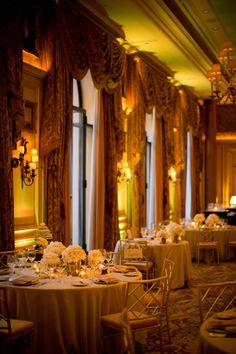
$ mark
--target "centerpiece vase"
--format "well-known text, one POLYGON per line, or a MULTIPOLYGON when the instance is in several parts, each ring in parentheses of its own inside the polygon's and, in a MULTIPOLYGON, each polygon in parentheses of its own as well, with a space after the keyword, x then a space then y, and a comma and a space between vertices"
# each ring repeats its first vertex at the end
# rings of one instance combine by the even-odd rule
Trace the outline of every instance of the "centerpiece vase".
POLYGON ((81 261, 76 261, 78 262, 71 262, 67 264, 68 271, 68 275, 75 276, 79 276, 79 274, 81 267, 81 261))

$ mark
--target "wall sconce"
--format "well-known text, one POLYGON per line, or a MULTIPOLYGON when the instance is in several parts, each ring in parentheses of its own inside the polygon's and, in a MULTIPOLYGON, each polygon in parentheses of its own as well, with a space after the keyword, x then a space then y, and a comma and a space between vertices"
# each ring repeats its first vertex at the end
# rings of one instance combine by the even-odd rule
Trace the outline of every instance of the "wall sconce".
POLYGON ((117 180, 119 184, 121 184, 125 182, 128 183, 130 181, 131 177, 131 172, 127 162, 122 162, 124 161, 117 163, 117 180))
POLYGON ((232 196, 230 200, 230 206, 235 208, 236 206, 236 196, 232 196))
POLYGON ((23 137, 22 136, 20 145, 17 150, 13 150, 12 153, 11 167, 16 169, 19 165, 21 174, 20 175, 22 183, 22 189, 25 183, 26 186, 31 186, 33 183, 36 176, 35 171, 37 167, 38 158, 37 151, 36 149, 32 149, 30 155, 27 154, 27 147, 28 141, 23 137))
POLYGON ((122 109, 127 116, 132 112, 132 108, 128 107, 126 100, 126 99, 123 95, 122 98, 122 109))

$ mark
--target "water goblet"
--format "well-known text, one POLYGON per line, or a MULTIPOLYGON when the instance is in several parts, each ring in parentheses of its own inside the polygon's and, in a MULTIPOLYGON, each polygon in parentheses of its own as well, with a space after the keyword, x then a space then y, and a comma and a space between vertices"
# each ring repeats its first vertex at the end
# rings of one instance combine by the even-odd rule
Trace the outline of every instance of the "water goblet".
POLYGON ((36 257, 36 251, 34 250, 29 250, 28 253, 27 259, 32 265, 36 257))

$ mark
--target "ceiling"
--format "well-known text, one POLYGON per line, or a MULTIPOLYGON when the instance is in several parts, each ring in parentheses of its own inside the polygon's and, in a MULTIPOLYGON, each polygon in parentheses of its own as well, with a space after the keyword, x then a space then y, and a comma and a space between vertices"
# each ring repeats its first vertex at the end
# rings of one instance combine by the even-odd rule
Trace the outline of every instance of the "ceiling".
POLYGON ((116 37, 121 37, 124 46, 130 51, 138 51, 143 58, 153 63, 158 62, 167 73, 174 75, 177 84, 188 86, 199 98, 205 98, 210 96, 210 84, 207 78, 207 71, 211 68, 212 64, 218 61, 217 53, 218 53, 224 40, 229 39, 236 43, 236 4, 235 0, 123 0, 75 0, 81 4, 110 29, 116 37))

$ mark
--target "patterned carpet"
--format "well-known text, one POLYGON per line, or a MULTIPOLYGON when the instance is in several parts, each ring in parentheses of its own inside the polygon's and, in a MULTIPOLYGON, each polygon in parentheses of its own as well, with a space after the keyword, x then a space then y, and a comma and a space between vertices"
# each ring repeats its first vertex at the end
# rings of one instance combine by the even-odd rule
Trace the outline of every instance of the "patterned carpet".
MULTIPOLYGON (((191 288, 182 288, 171 292, 170 298, 169 315, 172 340, 172 344, 164 343, 164 353, 175 354, 175 353, 188 354, 193 354, 196 347, 196 339, 199 329, 200 323, 199 312, 197 304, 196 288, 197 284, 208 282, 218 282, 236 280, 236 262, 226 262, 219 265, 211 264, 205 264, 203 263, 199 265, 193 262, 193 278, 191 288)), ((157 336, 153 332, 149 332, 144 340, 143 338, 138 344, 138 353, 149 354, 153 354, 160 353, 159 349, 159 341, 157 336)), ((164 342, 167 337, 164 329, 164 342)))

